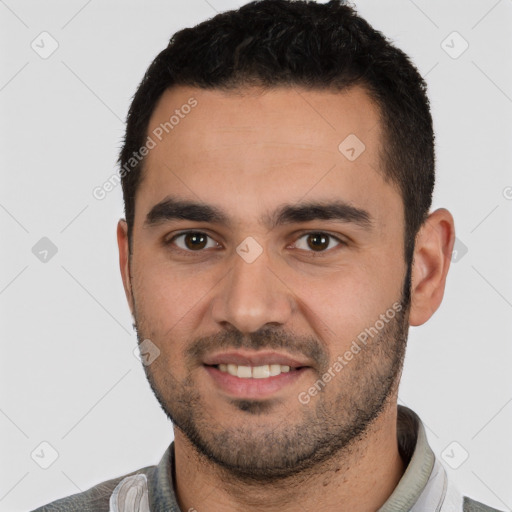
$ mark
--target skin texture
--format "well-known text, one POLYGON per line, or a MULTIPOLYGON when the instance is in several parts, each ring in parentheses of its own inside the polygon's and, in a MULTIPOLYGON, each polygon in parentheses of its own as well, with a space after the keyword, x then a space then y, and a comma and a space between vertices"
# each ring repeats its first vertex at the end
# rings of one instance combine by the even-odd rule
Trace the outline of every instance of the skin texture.
POLYGON ((429 319, 441 303, 454 240, 453 218, 444 208, 432 213, 418 235, 412 269, 411 305, 402 302, 408 267, 403 257, 404 212, 400 191, 384 179, 379 154, 381 137, 378 110, 363 90, 357 87, 342 93, 285 88, 270 91, 255 88, 226 92, 177 87, 164 93, 150 121, 149 134, 193 96, 198 105, 158 142, 146 158, 144 176, 137 194, 131 257, 129 253, 126 222, 117 224, 122 278, 140 341, 148 338, 160 349, 160 356, 145 369, 150 383, 165 412, 173 419, 175 428, 176 490, 181 509, 202 511, 267 510, 297 510, 297 501, 305 511, 376 510, 387 500, 405 470, 396 442, 396 403, 408 325, 420 325, 429 319), (292 382, 262 399, 242 399, 220 389, 203 364, 205 356, 234 348, 246 354, 272 350, 297 357, 308 369, 292 382), (323 204, 340 200, 367 213, 370 223, 364 224, 330 218, 272 224, 276 210, 285 205, 323 204), (373 325, 398 302, 404 306, 306 405, 298 400, 350 347, 359 334, 373 325), (147 224, 146 217, 156 204, 170 198, 213 206, 226 217, 220 221, 172 219, 147 224), (352 162, 337 147, 348 135, 354 134, 365 144, 365 150, 352 162), (236 250, 248 236, 256 241, 262 253, 248 264, 236 250), (186 245, 184 237, 174 238, 186 230, 208 234, 208 244, 200 250, 186 245), (319 232, 333 236, 319 251, 308 235, 319 232))

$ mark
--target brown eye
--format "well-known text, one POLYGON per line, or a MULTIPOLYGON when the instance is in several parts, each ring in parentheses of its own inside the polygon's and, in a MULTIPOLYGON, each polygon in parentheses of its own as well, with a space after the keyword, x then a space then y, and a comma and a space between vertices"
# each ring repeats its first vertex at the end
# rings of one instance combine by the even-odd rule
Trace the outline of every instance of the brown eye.
POLYGON ((172 238, 170 242, 174 244, 181 249, 187 251, 193 251, 197 252, 202 250, 206 248, 210 248, 215 247, 218 245, 213 239, 206 234, 202 232, 198 232, 190 231, 191 232, 182 233, 172 238))
POLYGON ((332 235, 322 232, 313 232, 302 235, 294 244, 296 248, 310 252, 325 252, 339 245, 343 245, 344 242, 332 235))
POLYGON ((307 236, 307 243, 310 248, 315 251, 322 251, 326 249, 329 245, 329 237, 324 234, 320 233, 313 233, 308 235, 307 236))
POLYGON ((207 244, 207 236, 202 233, 187 233, 184 237, 184 241, 187 248, 191 250, 196 250, 203 249, 207 244))

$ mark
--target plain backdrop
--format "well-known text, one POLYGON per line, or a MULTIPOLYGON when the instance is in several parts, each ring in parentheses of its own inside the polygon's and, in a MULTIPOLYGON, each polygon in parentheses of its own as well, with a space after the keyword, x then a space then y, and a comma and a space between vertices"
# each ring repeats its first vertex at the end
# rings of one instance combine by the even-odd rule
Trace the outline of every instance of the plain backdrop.
MULTIPOLYGON (((2 342, 0 376, 0 511, 23 511, 88 488, 100 482, 158 462, 173 436, 172 427, 153 397, 140 363, 133 354, 136 343, 118 269, 115 226, 122 213, 121 187, 116 187, 102 200, 94 199, 92 191, 114 173, 129 102, 146 68, 174 32, 241 4, 233 0, 144 1, 140 0, 76 0, 58 1, 0 0, 0 161, 2 177, 0 192, 0 297, 2 342)), ((437 180, 434 207, 446 206, 455 216, 458 242, 442 306, 426 325, 411 330, 399 401, 414 409, 424 421, 431 446, 463 492, 502 510, 512 510, 512 375, 510 371, 512 323, 512 63, 512 0, 356 0, 359 12, 409 54, 428 83, 437 138, 437 180)))

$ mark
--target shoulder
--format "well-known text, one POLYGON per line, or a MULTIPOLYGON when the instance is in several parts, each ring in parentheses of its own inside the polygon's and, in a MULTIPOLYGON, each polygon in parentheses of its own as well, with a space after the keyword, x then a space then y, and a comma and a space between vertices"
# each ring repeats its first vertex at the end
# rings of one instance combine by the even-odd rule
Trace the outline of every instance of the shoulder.
POLYGON ((149 466, 122 476, 100 483, 86 491, 76 494, 54 501, 36 509, 33 512, 108 512, 110 508, 110 499, 114 490, 118 485, 122 481, 128 477, 138 475, 144 475, 149 479, 156 466, 149 466))
POLYGON ((493 508, 471 499, 472 498, 464 497, 463 506, 463 512, 501 512, 497 509, 493 508))

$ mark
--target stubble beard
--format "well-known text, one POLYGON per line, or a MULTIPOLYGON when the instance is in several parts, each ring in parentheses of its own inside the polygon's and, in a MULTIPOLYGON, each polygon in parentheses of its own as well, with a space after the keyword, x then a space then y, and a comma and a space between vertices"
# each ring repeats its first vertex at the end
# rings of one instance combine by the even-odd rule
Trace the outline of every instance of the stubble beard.
MULTIPOLYGON (((184 435, 200 456, 240 481, 261 483, 273 482, 314 472, 343 453, 348 455, 365 435, 396 393, 404 361, 408 329, 410 273, 405 283, 401 302, 402 308, 353 358, 308 404, 303 405, 294 397, 297 406, 293 421, 288 414, 285 421, 268 421, 268 417, 280 406, 273 400, 232 400, 233 416, 245 414, 246 422, 233 422, 236 426, 221 424, 211 415, 191 376, 179 381, 169 370, 154 364, 144 367, 148 381, 165 414, 184 435)), ((299 344, 302 351, 322 362, 317 381, 332 364, 320 343, 313 338, 302 338, 271 329, 264 329, 245 337, 238 331, 223 332, 213 337, 197 339, 190 344, 195 348, 187 353, 197 355, 199 348, 218 347, 261 349, 294 348, 299 344)), ((134 319, 139 342, 145 339, 145 321, 137 314, 134 319)), ((153 340, 158 344, 164 342, 172 346, 172 340, 153 340)))

